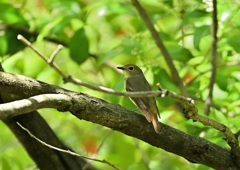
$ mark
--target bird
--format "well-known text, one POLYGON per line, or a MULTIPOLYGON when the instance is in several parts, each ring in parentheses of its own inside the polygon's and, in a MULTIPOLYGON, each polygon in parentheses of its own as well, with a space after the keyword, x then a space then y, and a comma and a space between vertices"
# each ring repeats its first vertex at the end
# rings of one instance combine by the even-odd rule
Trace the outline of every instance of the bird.
MULTIPOLYGON (((152 91, 150 84, 149 84, 144 75, 142 70, 137 66, 133 64, 127 64, 123 66, 118 66, 117 68, 123 71, 124 77, 125 77, 124 84, 126 91, 131 92, 150 91, 152 91)), ((130 97, 130 98, 138 107, 143 113, 148 122, 152 122, 154 128, 156 133, 160 133, 161 131, 160 124, 158 120, 160 117, 159 111, 157 106, 156 103, 155 97, 130 97)))

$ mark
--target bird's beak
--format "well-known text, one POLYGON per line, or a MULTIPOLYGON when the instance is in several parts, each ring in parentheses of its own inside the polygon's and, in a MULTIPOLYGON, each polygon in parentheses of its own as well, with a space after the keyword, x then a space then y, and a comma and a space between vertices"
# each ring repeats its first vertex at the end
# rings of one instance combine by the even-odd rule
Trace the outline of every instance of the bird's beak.
POLYGON ((120 66, 118 66, 117 69, 125 70, 125 68, 120 66))

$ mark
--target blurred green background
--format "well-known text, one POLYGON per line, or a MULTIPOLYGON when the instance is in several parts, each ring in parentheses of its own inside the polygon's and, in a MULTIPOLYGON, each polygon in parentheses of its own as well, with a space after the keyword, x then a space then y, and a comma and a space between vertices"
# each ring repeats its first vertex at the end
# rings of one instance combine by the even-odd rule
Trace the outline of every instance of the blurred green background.
MULTIPOLYGON (((122 74, 116 70, 116 66, 131 63, 136 64, 142 68, 151 85, 156 89, 155 83, 160 82, 163 87, 179 93, 178 88, 173 82, 171 73, 163 58, 161 53, 155 44, 148 30, 129 0, 21 0, 0 0, 0 60, 6 72, 25 75, 47 83, 63 87, 71 90, 85 93, 122 106, 131 110, 136 108, 128 98, 106 94, 68 83, 64 84, 61 77, 51 68, 35 53, 16 39, 17 34, 22 34, 29 40, 46 56, 50 56, 59 44, 64 44, 64 48, 57 56, 55 61, 64 72, 89 83, 108 87, 120 91, 124 91, 122 74)), ((210 1, 190 0, 141 0, 140 2, 148 13, 168 50, 181 77, 186 85, 187 92, 194 98, 200 114, 203 114, 204 102, 208 93, 208 88, 211 72, 211 20, 212 5, 210 1)), ((101 144, 102 146, 95 156, 99 159, 105 159, 121 169, 128 170, 168 170, 193 169, 202 170, 212 169, 202 165, 193 164, 178 156, 156 148, 136 139, 93 123, 82 120, 78 120, 70 114, 58 112, 52 109, 41 109, 41 114, 49 124, 60 139, 78 153, 90 157, 94 155, 101 144)), ((209 117, 227 125, 235 133, 239 128, 240 117, 239 112, 239 105, 240 73, 239 69, 240 35, 240 25, 239 21, 240 13, 240 0, 220 0, 218 4, 218 18, 219 22, 218 41, 218 66, 213 99, 216 107, 212 108, 209 117)), ((203 126, 199 123, 194 123, 190 120, 186 120, 171 99, 156 99, 162 116, 161 122, 165 123, 187 133, 204 138, 223 147, 228 147, 223 139, 223 135, 214 129, 203 126)), ((0 169, 4 170, 9 169, 19 170, 24 169, 37 169, 34 163, 17 140, 5 125, 0 121, 0 169)), ((108 165, 92 162, 99 169, 110 169, 108 165)))

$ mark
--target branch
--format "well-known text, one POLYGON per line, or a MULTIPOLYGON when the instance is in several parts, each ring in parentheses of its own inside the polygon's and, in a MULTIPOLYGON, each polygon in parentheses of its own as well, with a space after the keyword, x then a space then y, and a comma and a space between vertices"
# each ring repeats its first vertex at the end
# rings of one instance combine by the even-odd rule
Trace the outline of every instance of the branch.
MULTIPOLYGON (((199 137, 192 136, 166 125, 161 124, 162 132, 161 134, 156 134, 151 124, 147 122, 143 116, 127 110, 119 105, 110 104, 102 100, 81 93, 77 93, 44 83, 19 75, 18 76, 0 72, 0 94, 5 97, 12 95, 18 96, 18 98, 26 98, 43 94, 64 94, 72 98, 71 101, 72 105, 66 108, 78 118, 102 125, 121 132, 125 134, 146 142, 152 145, 163 149, 169 152, 171 152, 183 157, 189 161, 206 165, 216 169, 237 169, 233 161, 231 152, 205 140, 199 137)), ((175 94, 168 93, 168 95, 174 96, 175 94)), ((180 97, 179 99, 184 100, 186 99, 180 97)), ((189 99, 186 100, 189 104, 189 99)))
MULTIPOLYGON (((62 111, 67 110, 68 112, 71 107, 74 107, 73 98, 67 95, 61 94, 43 94, 35 96, 29 98, 16 101, 10 103, 0 104, 0 119, 4 119, 10 117, 16 116, 16 114, 22 114, 26 113, 42 108, 55 108, 62 111)), ((147 92, 141 92, 140 95, 138 93, 130 94, 136 97, 141 97, 145 95, 144 93, 148 95, 157 95, 161 97, 165 97, 168 96, 172 98, 181 103, 184 108, 184 112, 186 117, 199 122, 206 126, 210 126, 224 134, 228 143, 232 147, 237 147, 238 143, 237 139, 228 127, 216 121, 204 116, 199 115, 193 99, 178 95, 174 92, 169 91, 161 88, 160 84, 158 83, 159 91, 155 91, 151 93, 147 92)), ((80 103, 79 99, 74 98, 76 103, 80 103)), ((1 77, 6 80, 6 77, 1 77)))
POLYGON ((68 96, 63 94, 43 94, 35 96, 34 96, 27 99, 24 99, 11 102, 2 104, 0 104, 0 119, 4 119, 18 115, 27 113, 43 108, 55 108, 59 110, 65 110, 67 107, 71 105, 71 97, 68 96))
POLYGON ((206 114, 209 114, 213 96, 214 83, 215 83, 217 68, 217 40, 218 42, 217 35, 218 27, 217 10, 217 0, 213 0, 213 6, 212 23, 212 58, 211 62, 212 66, 212 72, 209 85, 209 93, 207 98, 205 102, 205 106, 204 110, 206 114))
POLYGON ((162 53, 163 56, 169 68, 170 69, 174 80, 178 86, 181 92, 181 94, 185 95, 187 94, 185 88, 183 84, 183 82, 179 75, 177 70, 176 67, 175 67, 171 57, 157 31, 154 27, 154 26, 150 18, 145 10, 140 4, 138 1, 139 0, 131 0, 133 5, 134 5, 142 19, 145 23, 149 30, 152 35, 153 39, 154 39, 157 46, 162 53))

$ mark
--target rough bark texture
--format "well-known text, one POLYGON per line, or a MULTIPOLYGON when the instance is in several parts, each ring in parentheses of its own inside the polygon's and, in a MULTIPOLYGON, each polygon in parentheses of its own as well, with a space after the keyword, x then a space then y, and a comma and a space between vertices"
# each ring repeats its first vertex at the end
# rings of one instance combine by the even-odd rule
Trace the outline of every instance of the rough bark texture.
MULTIPOLYGON (((143 116, 127 110, 121 106, 108 103, 100 99, 98 99, 82 93, 77 93, 44 83, 39 82, 33 79, 27 78, 27 77, 0 72, 0 95, 4 97, 7 94, 15 95, 16 98, 25 98, 36 95, 50 93, 57 93, 66 94, 72 97, 72 103, 73 104, 63 109, 69 111, 78 118, 93 122, 113 129, 146 142, 152 145, 183 157, 191 162, 206 165, 215 169, 238 169, 234 164, 230 151, 199 137, 190 135, 166 125, 161 124, 162 132, 161 134, 156 134, 151 124, 147 122, 143 116)), ((32 123, 36 121, 31 118, 32 123)), ((38 134, 38 131, 34 132, 38 134)))

